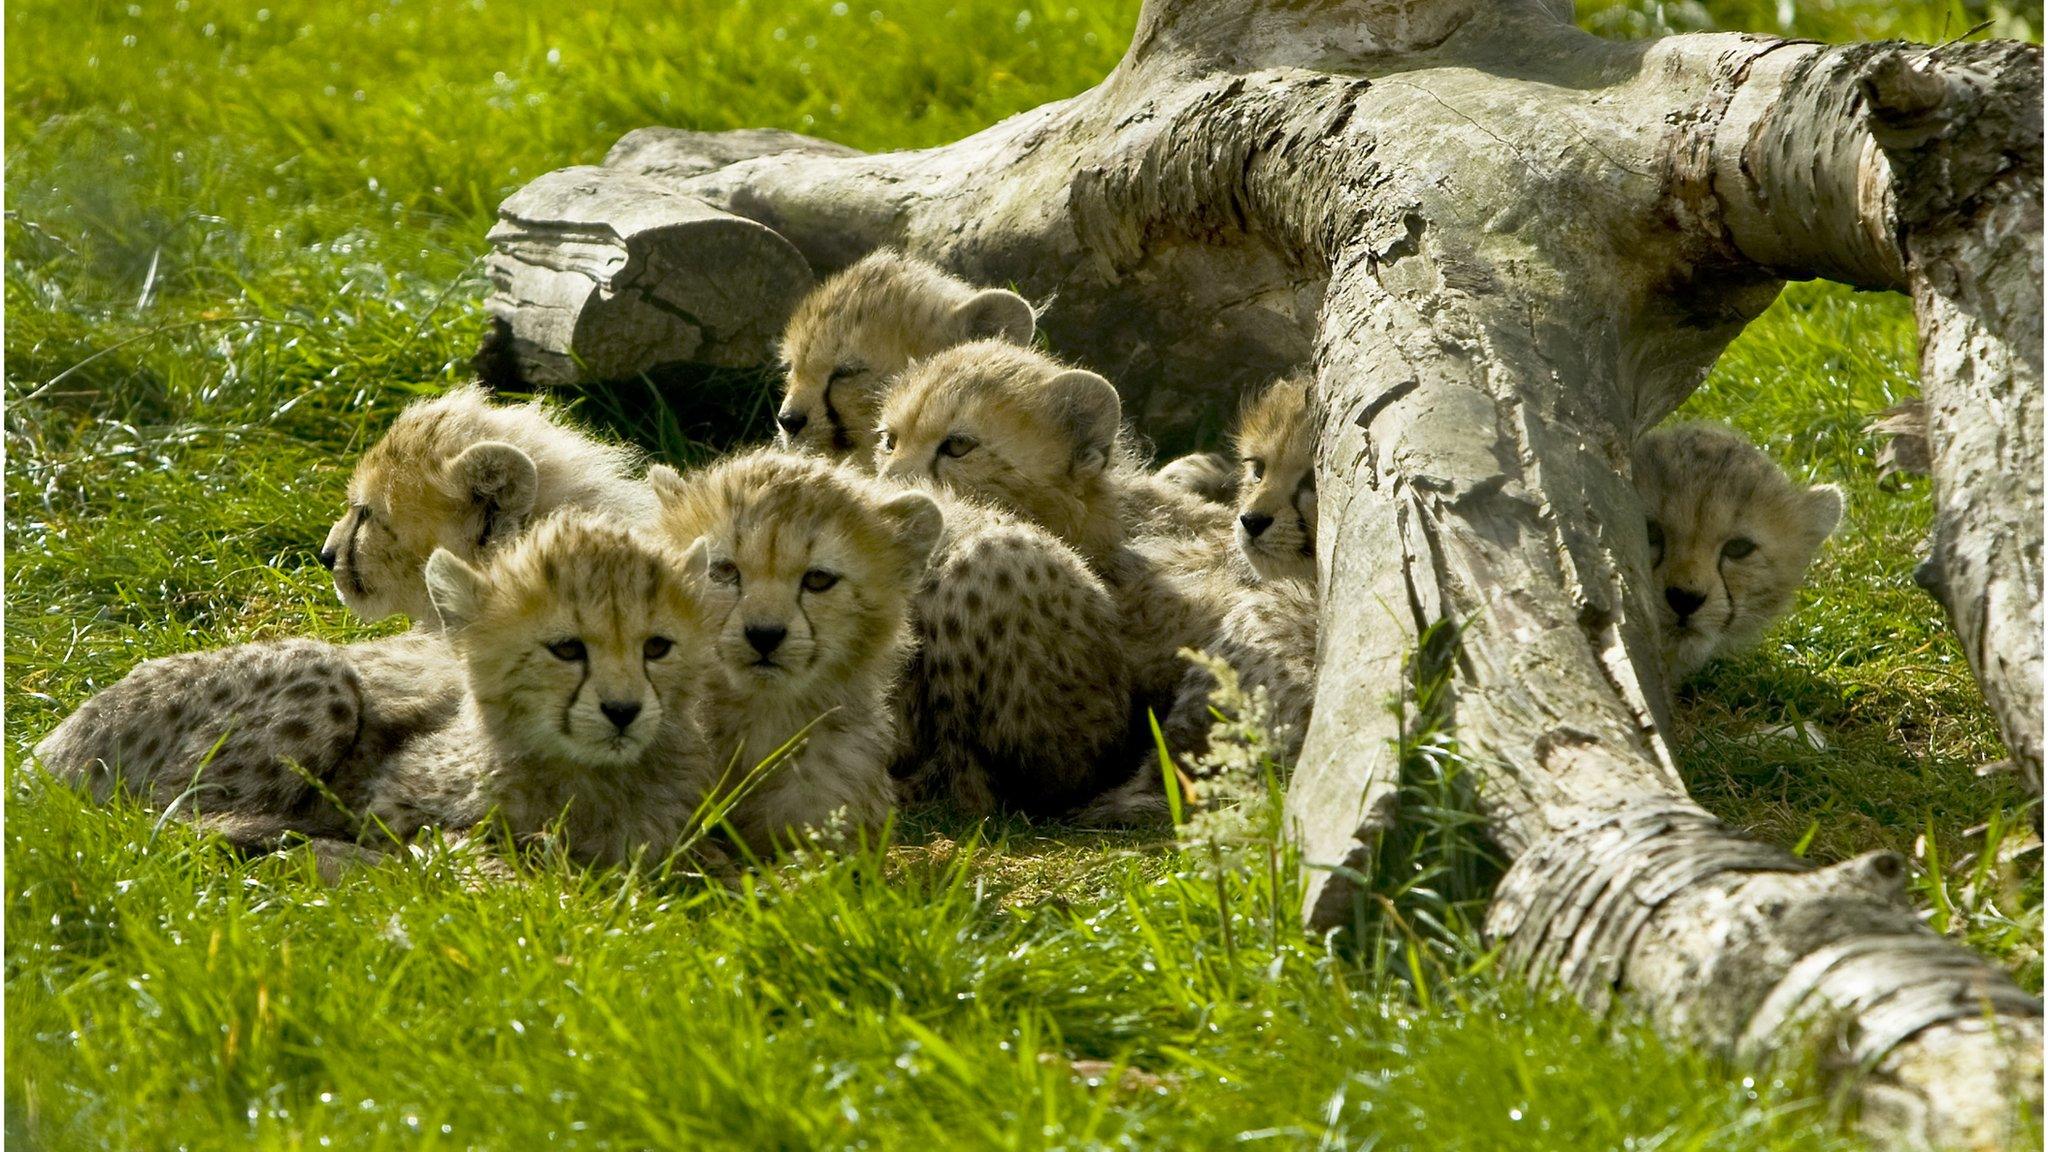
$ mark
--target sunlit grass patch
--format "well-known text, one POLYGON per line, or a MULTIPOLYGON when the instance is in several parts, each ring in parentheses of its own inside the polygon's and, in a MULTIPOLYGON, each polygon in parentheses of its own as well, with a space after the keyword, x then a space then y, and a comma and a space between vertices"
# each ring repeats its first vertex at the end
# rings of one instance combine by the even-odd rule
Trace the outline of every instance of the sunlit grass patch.
MULTIPOLYGON (((6 416, 7 1128, 41 1147, 870 1147, 1051 1146, 1810 1149, 1840 1145, 1809 1080, 1757 1078, 1494 973, 1460 906, 1456 775, 1417 776, 1418 808, 1442 804, 1386 869, 1367 958, 1337 954, 1294 921, 1295 863, 1276 848, 1233 857, 1165 835, 1088 833, 1051 824, 906 816, 887 851, 778 869, 734 890, 535 868, 521 885, 479 887, 442 848, 322 885, 304 853, 253 862, 133 808, 99 809, 24 772, 27 748, 75 703, 147 656, 293 633, 360 637, 312 556, 340 504, 348 464, 405 400, 463 380, 483 331, 482 238, 498 200, 541 171, 595 159, 628 128, 781 126, 871 148, 935 145, 1096 82, 1120 55, 1138 4, 706 2, 541 6, 477 0, 30 3, 7 6, 6 416)), ((1925 485, 1878 488, 1862 420, 1913 391, 1913 324, 1901 300, 1798 285, 1736 344, 1685 414, 1730 420, 1801 475, 1846 486, 1849 510, 1796 614, 1758 651, 1713 668, 1679 703, 1680 765, 1703 802, 1756 835, 1823 860, 1884 846, 1908 853, 1930 921, 2040 985, 2041 883, 2032 814, 2013 785, 1976 779, 1998 741, 1938 609, 1909 580, 1927 522, 1925 485), (1827 751, 1761 735, 1799 720, 1816 725, 1827 751)), ((578 415, 684 464, 765 429, 768 388, 758 373, 682 373, 578 397, 578 415)), ((1654 16, 1823 36, 1960 34, 1982 6, 1839 3, 1581 6, 1588 23, 1621 33, 1654 16)), ((1409 750, 1455 768, 1454 739, 1409 750)))

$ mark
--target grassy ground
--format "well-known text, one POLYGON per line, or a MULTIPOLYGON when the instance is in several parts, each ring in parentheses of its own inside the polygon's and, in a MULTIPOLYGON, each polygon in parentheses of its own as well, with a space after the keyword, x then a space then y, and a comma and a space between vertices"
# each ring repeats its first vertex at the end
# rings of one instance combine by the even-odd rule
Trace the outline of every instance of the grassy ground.
MULTIPOLYGON (((1468 937, 1427 933, 1351 965, 1293 927, 1291 864, 1254 850, 1218 871, 1205 853, 1018 825, 907 827, 889 856, 801 865, 730 896, 632 878, 539 874, 529 886, 470 891, 444 852, 323 889, 296 858, 246 864, 133 810, 106 812, 15 775, 6 811, 7 1135, 41 1147, 527 1147, 550 1135, 567 1147, 1217 1146, 1813 1148, 1840 1142, 1799 1071, 1751 1081, 1697 1054, 1494 979, 1468 937)), ((1136 6, 975 0, 886 4, 621 0, 590 6, 447 0, 111 3, 31 1, 7 6, 6 751, 11 769, 61 712, 147 655, 290 633, 355 636, 311 555, 340 501, 347 461, 408 396, 459 380, 480 332, 479 241, 499 198, 541 170, 592 159, 634 125, 781 126, 878 148, 937 143, 1092 82, 1119 54, 1136 6)), ((1881 845, 1912 853, 1928 914, 2040 987, 2039 856, 2000 863, 1971 828, 2027 821, 2017 790, 1972 777, 1998 743, 1937 610, 1907 579, 1927 517, 1924 488, 1878 489, 1859 423, 1912 387, 1913 330, 1901 301, 1799 286, 1741 340, 1688 410, 1734 421, 1802 472, 1847 486, 1851 513, 1799 613, 1763 650, 1711 673, 1682 703, 1683 767, 1704 802, 1763 837, 1829 860, 1881 845), (1728 738, 1796 718, 1816 721, 1833 746, 1826 755, 1728 738)), ((1713 25, 1824 36, 1959 35, 1989 15, 2004 33, 2037 35, 2040 10, 1839 0, 1834 3, 1581 4, 1586 23, 1616 36, 1713 25)), ((712 401, 647 422, 629 391, 590 404, 680 457, 759 418, 758 386, 726 379, 712 401)), ((1423 890, 1399 901, 1415 926, 1444 909, 1423 890)))

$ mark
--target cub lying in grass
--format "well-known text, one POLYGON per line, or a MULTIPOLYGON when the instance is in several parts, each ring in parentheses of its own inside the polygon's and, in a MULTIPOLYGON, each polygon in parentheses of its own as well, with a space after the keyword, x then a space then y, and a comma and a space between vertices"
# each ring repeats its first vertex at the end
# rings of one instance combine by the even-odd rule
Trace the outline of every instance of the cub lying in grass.
POLYGON ((633 449, 593 439, 545 403, 495 404, 481 386, 470 385, 409 405, 356 465, 348 486, 348 509, 330 530, 318 557, 332 572, 338 595, 355 614, 370 622, 403 613, 427 628, 436 626, 421 571, 436 548, 476 563, 492 549, 518 537, 528 523, 564 507, 611 511, 630 522, 645 522, 653 513, 652 494, 634 474, 640 457, 633 449))
POLYGON ((892 698, 914 644, 908 609, 944 527, 939 506, 926 494, 890 490, 817 459, 759 450, 684 476, 659 465, 649 475, 661 504, 660 527, 677 546, 698 546, 707 559, 704 607, 712 639, 695 714, 714 755, 729 766, 728 788, 794 740, 798 746, 764 773, 732 810, 728 819, 750 846, 763 853, 792 830, 822 829, 837 819, 848 833, 878 831, 892 810, 894 789, 889 770, 901 747, 892 698))
POLYGON ((708 656, 701 601, 703 549, 683 557, 596 514, 567 512, 546 519, 477 566, 437 549, 424 573, 431 603, 459 665, 456 707, 405 709, 362 689, 355 652, 309 640, 246 646, 151 661, 86 704, 38 747, 38 757, 52 773, 104 796, 122 785, 161 806, 182 805, 243 843, 269 847, 282 835, 405 839, 427 827, 469 829, 495 811, 518 838, 559 830, 572 857, 595 864, 624 863, 645 852, 659 859, 686 840, 691 819, 714 780, 712 763, 690 714, 695 681, 708 656), (237 722, 262 735, 246 747, 234 741, 237 722), (166 677, 186 687, 169 695, 156 690, 166 677), (324 717, 326 728, 306 728, 310 715, 324 717))

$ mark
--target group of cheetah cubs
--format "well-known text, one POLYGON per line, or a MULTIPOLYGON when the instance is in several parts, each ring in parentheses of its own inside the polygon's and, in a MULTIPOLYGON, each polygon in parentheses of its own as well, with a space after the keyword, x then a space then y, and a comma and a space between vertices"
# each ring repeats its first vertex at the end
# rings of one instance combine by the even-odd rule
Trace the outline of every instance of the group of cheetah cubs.
MULTIPOLYGON (((1103 823, 1160 819, 1167 808, 1148 712, 1182 762, 1207 741, 1211 680, 1181 652, 1208 649, 1267 694, 1289 759, 1309 721, 1316 651, 1315 405, 1307 376, 1282 379, 1246 401, 1230 453, 1191 456, 1149 472, 1109 381, 1033 349, 1035 310, 1014 292, 973 287, 926 263, 883 250, 825 281, 797 309, 781 343, 786 375, 777 442, 684 474, 582 432, 543 403, 497 404, 475 386, 411 405, 355 466, 345 512, 319 552, 344 603, 367 621, 406 615, 413 631, 343 646, 298 638, 149 660, 80 707, 35 749, 44 767, 103 796, 125 790, 256 846, 293 836, 390 842, 432 827, 461 832, 495 815, 515 837, 557 836, 573 857, 598 864, 667 856, 716 820, 720 839, 762 853, 794 834, 875 830, 901 799, 942 802, 971 814, 1003 808, 1103 823)), ((1752 445, 1718 426, 1686 425, 1646 435, 1634 461, 1664 605, 1664 648, 1674 676, 1759 636, 1789 605, 1805 570, 1842 513, 1837 489, 1799 487, 1752 445)))

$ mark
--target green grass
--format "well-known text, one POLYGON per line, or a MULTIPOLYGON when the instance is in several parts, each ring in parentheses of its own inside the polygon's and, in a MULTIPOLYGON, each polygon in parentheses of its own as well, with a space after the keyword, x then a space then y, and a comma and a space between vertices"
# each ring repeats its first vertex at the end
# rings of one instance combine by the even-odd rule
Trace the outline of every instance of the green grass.
MULTIPOLYGON (((1342 963, 1294 926, 1289 862, 1257 859, 1217 881, 1205 853, 1018 824, 913 824, 891 854, 786 869, 744 892, 706 894, 629 877, 538 873, 528 885, 471 892, 442 852, 323 888, 296 858, 245 863, 133 809, 106 811, 16 774, 6 810, 7 1134, 44 1147, 529 1147, 551 1134, 566 1147, 1250 1146, 1816 1148, 1836 1140, 1804 1078, 1750 1081, 1701 1055, 1497 979, 1457 925, 1342 963)), ((11 770, 64 710, 148 655, 288 633, 357 637, 311 556, 341 498, 347 462, 407 397, 461 380, 481 330, 480 240, 497 200, 540 171, 593 159, 632 126, 780 126, 879 148, 935 144, 1095 81, 1122 51, 1136 4, 615 1, 589 6, 410 0, 54 4, 7 6, 6 751, 11 770)), ((2039 853, 2008 861, 2030 821, 2014 786, 1974 778, 1998 741, 1937 610, 1908 580, 1927 518, 1925 488, 1878 489, 1860 422, 1912 388, 1913 324, 1902 301, 1799 286, 1743 337, 1687 411, 1732 420, 1801 471, 1848 487, 1851 513, 1798 613, 1763 650, 1713 671, 1681 704, 1682 766, 1702 801, 1759 836, 1828 860, 1882 845, 1913 853, 1932 919, 2040 986, 2039 853), (1729 739, 1793 719, 1815 720, 1833 745, 1826 755, 1729 739)), ((686 460, 761 419, 760 381, 725 375, 656 419, 634 390, 591 398, 585 411, 686 460)), ((1790 5, 1795 32, 1826 37, 1959 34, 1983 19, 2035 36, 2040 9, 1840 1, 1790 5)), ((1581 5, 1587 23, 1615 35, 1706 25, 1779 31, 1777 3, 1581 5)), ((1427 860, 1399 888, 1408 914, 1454 909, 1427 860)))

